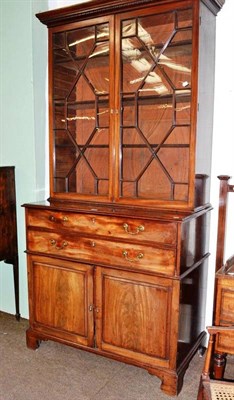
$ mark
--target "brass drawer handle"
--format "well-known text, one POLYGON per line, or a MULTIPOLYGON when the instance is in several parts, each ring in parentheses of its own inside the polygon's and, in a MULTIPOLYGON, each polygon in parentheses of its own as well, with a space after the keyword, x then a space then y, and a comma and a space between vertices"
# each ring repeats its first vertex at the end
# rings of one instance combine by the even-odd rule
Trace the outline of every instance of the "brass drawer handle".
POLYGON ((141 252, 139 252, 136 256, 134 260, 134 258, 130 258, 128 257, 128 253, 125 249, 122 253, 123 257, 128 261, 130 262, 134 262, 138 261, 144 257, 144 254, 141 252))
POLYGON ((126 233, 130 234, 131 235, 135 235, 139 233, 139 232, 143 232, 145 229, 143 225, 139 225, 136 229, 137 230, 133 231, 129 230, 129 226, 126 222, 125 224, 124 222, 123 227, 126 233))
POLYGON ((61 250, 65 248, 68 244, 68 242, 64 241, 63 241, 61 245, 58 245, 56 240, 52 239, 51 238, 50 242, 53 247, 57 250, 61 250))
MULTIPOLYGON (((52 216, 49 216, 49 220, 52 222, 56 222, 57 221, 56 217, 52 216)), ((69 220, 67 216, 63 216, 62 219, 63 222, 68 222, 69 220)))

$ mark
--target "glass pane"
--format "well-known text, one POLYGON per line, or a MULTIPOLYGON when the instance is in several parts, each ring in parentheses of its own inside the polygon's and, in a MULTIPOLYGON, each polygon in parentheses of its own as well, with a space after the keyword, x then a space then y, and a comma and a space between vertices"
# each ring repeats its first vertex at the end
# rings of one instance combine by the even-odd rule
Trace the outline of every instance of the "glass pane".
POLYGON ((189 125, 190 123, 190 116, 191 104, 191 100, 190 96, 181 95, 181 93, 179 93, 179 94, 176 98, 176 110, 175 114, 176 118, 176 124, 179 125, 189 125))
POLYGON ((157 66, 149 73, 144 81, 144 83, 139 90, 139 95, 142 96, 148 95, 146 96, 155 95, 161 95, 172 94, 173 90, 169 82, 164 75, 163 71, 157 66))
POLYGON ((66 47, 67 51, 69 54, 69 56, 75 60, 81 57, 85 58, 86 57, 91 53, 93 48, 95 45, 95 26, 79 29, 65 33, 66 35, 66 47))
POLYGON ((54 192, 73 192, 81 194, 107 196, 109 191, 109 24, 103 23, 95 26, 91 26, 60 33, 54 33, 53 38, 53 89, 54 133, 54 192))
POLYGON ((150 143, 153 149, 162 144, 167 138, 171 128, 173 119, 173 112, 172 103, 167 103, 168 106, 166 108, 165 104, 154 104, 156 103, 151 104, 146 102, 141 102, 138 107, 139 111, 139 127, 146 138, 150 143))
POLYGON ((190 139, 190 127, 188 126, 180 126, 178 127, 174 127, 171 132, 169 136, 165 142, 165 145, 180 145, 181 149, 183 145, 189 145, 190 139))
POLYGON ((183 149, 181 148, 176 148, 171 147, 167 148, 164 148, 160 149, 158 153, 158 157, 165 167, 170 176, 173 180, 174 183, 186 183, 188 179, 188 170, 186 167, 186 163, 187 165, 189 155, 188 153, 188 149, 183 147, 183 149))
POLYGON ((171 43, 159 58, 159 63, 163 70, 166 75, 167 79, 171 82, 174 88, 178 89, 191 88, 191 77, 192 47, 191 45, 192 41, 191 36, 193 31, 189 30, 176 33, 171 43))
POLYGON ((103 42, 105 43, 100 43, 94 48, 92 53, 90 54, 89 59, 86 65, 85 74, 87 78, 92 86, 94 93, 99 94, 107 94, 109 91, 109 43, 103 42))
POLYGON ((142 45, 138 39, 135 38, 131 39, 122 39, 122 48, 123 70, 123 93, 134 92, 140 88, 148 76, 150 72, 153 67, 153 61, 149 53, 144 49, 142 49, 142 45))
POLYGON ((153 51, 161 49, 169 40, 174 31, 175 23, 175 12, 170 12, 172 13, 167 13, 143 17, 138 19, 138 35, 142 42, 143 41, 146 46, 153 51))
POLYGON ((70 176, 75 160, 76 150, 75 144, 72 135, 68 135, 68 131, 64 130, 55 130, 55 135, 54 139, 56 151, 54 161, 54 168, 55 174, 54 176, 55 180, 55 184, 59 191, 74 191, 75 187, 75 182, 74 178, 70 176))
POLYGON ((121 85, 122 110, 121 117, 122 129, 121 152, 120 185, 120 196, 171 201, 186 201, 188 194, 190 133, 191 113, 190 107, 191 99, 192 41, 192 11, 188 9, 169 12, 162 14, 144 16, 123 21, 122 26, 121 50, 122 58, 121 85))
POLYGON ((136 25, 137 27, 136 20, 134 19, 129 20, 123 21, 122 28, 122 35, 123 37, 127 36, 128 37, 137 35, 136 34, 136 25))
POLYGON ((187 9, 185 10, 177 11, 177 16, 178 26, 179 28, 186 27, 192 27, 192 11, 191 9, 187 9))
POLYGON ((96 41, 104 41, 104 40, 108 41, 109 39, 109 24, 107 23, 99 25, 96 26, 96 41))

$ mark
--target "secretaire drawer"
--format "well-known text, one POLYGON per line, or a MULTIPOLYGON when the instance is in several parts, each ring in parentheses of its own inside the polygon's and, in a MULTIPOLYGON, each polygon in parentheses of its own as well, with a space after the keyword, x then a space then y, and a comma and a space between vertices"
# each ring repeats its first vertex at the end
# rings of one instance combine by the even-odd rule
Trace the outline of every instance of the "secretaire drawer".
POLYGON ((47 210, 29 209, 27 211, 27 226, 44 228, 49 229, 56 230, 60 229, 72 232, 77 232, 94 235, 98 235, 116 238, 122 238, 126 240, 148 241, 152 242, 172 245, 176 245, 177 227, 175 222, 154 221, 139 219, 126 218, 111 216, 104 216, 89 214, 84 214, 69 212, 51 211, 47 210))
POLYGON ((87 237, 78 237, 75 235, 60 235, 59 233, 28 230, 27 237, 27 251, 60 257, 63 257, 81 261, 86 261, 92 264, 96 263, 101 265, 125 267, 133 269, 155 272, 170 276, 174 275, 175 266, 176 250, 173 248, 169 249, 157 248, 148 245, 142 246, 139 244, 135 244, 123 242, 116 242, 108 240, 97 239, 91 239, 87 237))

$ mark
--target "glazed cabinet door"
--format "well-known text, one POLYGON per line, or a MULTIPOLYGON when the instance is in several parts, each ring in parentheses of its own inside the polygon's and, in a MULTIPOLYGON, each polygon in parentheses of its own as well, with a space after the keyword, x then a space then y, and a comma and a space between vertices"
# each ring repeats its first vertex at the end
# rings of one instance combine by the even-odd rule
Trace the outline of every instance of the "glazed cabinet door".
POLYGON ((93 342, 93 314, 92 310, 93 298, 93 270, 92 266, 40 256, 28 256, 29 297, 30 319, 31 327, 40 334, 42 332, 60 339, 77 344, 92 346, 93 342))
POLYGON ((113 17, 106 17, 84 22, 71 24, 67 27, 50 29, 50 44, 51 48, 50 61, 51 68, 50 73, 50 113, 52 117, 50 121, 52 174, 51 179, 52 196, 57 197, 75 197, 87 199, 94 196, 99 200, 108 199, 111 195, 111 183, 112 166, 110 158, 110 153, 112 146, 112 135, 110 106, 113 102, 114 94, 112 88, 113 84, 114 68, 113 44, 113 17))
POLYGON ((174 4, 172 9, 168 8, 166 12, 161 7, 156 7, 146 12, 141 10, 131 13, 119 15, 116 22, 120 32, 117 39, 120 55, 117 66, 120 101, 120 112, 119 157, 120 162, 119 175, 118 197, 121 202, 131 202, 132 197, 139 203, 163 202, 169 204, 187 203, 191 194, 189 188, 190 178, 188 173, 192 170, 193 136, 191 121, 191 99, 192 81, 192 65, 196 63, 196 58, 192 59, 193 27, 193 8, 176 9, 174 4))
POLYGON ((96 275, 96 318, 97 346, 104 351, 114 354, 120 355, 136 362, 142 362, 150 366, 167 367, 175 366, 178 317, 178 282, 167 279, 129 272, 103 268, 97 268, 96 275))

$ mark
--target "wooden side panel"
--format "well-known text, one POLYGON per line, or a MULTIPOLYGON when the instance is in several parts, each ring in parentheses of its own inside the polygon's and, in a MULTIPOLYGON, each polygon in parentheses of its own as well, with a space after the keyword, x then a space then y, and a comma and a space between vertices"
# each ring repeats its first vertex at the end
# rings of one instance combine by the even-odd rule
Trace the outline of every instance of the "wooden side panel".
POLYGON ((199 216, 183 223, 181 231, 181 253, 179 263, 180 269, 179 273, 183 273, 185 272, 196 263, 200 261, 209 251, 208 231, 210 223, 210 213, 206 212, 199 216))
POLYGON ((81 264, 41 257, 28 257, 29 279, 29 287, 30 317, 32 326, 37 330, 41 330, 58 337, 86 345, 91 345, 93 341, 93 313, 89 311, 89 306, 93 304, 93 281, 92 277, 93 271, 92 267, 81 264))
POLYGON ((218 275, 217 284, 217 289, 216 308, 215 325, 223 325, 225 326, 234 324, 234 276, 229 276, 222 274, 224 275, 218 275))
MULTIPOLYGON (((196 150, 196 162, 195 173, 206 175, 210 178, 211 172, 211 157, 212 145, 213 123, 214 73, 215 72, 213 67, 215 63, 215 31, 216 21, 215 17, 203 3, 205 2, 200 2, 199 49, 199 74, 198 97, 197 129, 196 150)), ((203 200, 203 204, 210 201, 210 179, 206 179, 206 187, 204 187, 203 200)))
POLYGON ((103 268, 97 270, 97 282, 96 303, 98 312, 97 317, 97 344, 100 349, 116 354, 120 354, 124 357, 154 366, 169 367, 175 363, 176 341, 176 337, 178 317, 178 306, 175 297, 178 283, 171 280, 133 273, 112 270, 103 268))
POLYGON ((233 324, 234 322, 234 288, 229 287, 231 288, 227 289, 223 289, 221 297, 222 299, 222 305, 221 303, 222 312, 220 316, 221 324, 233 324))
POLYGON ((217 352, 232 354, 234 354, 234 340, 233 332, 223 332, 221 333, 216 335, 215 350, 217 352))

